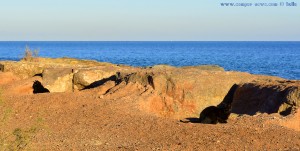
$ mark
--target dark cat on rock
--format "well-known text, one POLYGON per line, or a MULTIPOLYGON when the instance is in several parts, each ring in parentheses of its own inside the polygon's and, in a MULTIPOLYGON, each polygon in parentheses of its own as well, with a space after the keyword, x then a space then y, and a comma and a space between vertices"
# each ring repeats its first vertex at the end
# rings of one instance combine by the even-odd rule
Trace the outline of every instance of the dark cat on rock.
POLYGON ((40 82, 36 80, 37 81, 34 81, 32 88, 33 88, 33 92, 34 94, 41 93, 49 93, 50 91, 48 89, 44 88, 44 86, 40 83, 42 82, 40 82))
POLYGON ((230 107, 224 107, 220 108, 215 106, 210 106, 206 108, 200 113, 199 121, 200 123, 209 124, 226 123, 227 123, 227 120, 230 114, 230 107))
POLYGON ((230 89, 227 94, 224 98, 222 102, 217 106, 210 106, 204 109, 200 114, 199 121, 200 123, 211 124, 223 123, 227 123, 227 120, 231 112, 231 106, 234 96, 234 94, 239 85, 235 84, 230 88, 230 89))

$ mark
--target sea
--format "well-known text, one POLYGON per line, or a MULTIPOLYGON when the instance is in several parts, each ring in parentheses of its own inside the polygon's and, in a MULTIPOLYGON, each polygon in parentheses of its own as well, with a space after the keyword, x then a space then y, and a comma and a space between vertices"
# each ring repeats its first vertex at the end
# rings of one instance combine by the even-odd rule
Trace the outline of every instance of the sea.
POLYGON ((222 67, 227 71, 237 71, 248 72, 254 74, 260 74, 276 76, 292 80, 300 80, 300 42, 282 42, 278 41, 274 42, 252 42, 205 41, 119 41, 2 41, 0 44, 0 60, 20 60, 24 55, 25 48, 28 47, 33 50, 36 49, 39 51, 39 56, 55 58, 62 57, 68 57, 82 59, 89 59, 117 64, 122 64, 141 67, 152 66, 160 64, 166 64, 179 67, 186 66, 209 65, 218 65, 222 67))

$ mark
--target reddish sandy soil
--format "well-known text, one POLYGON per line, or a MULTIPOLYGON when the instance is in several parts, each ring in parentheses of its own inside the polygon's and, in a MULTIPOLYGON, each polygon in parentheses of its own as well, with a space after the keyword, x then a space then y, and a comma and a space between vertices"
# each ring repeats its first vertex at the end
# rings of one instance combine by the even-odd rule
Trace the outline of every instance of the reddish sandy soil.
POLYGON ((287 125, 285 119, 276 114, 269 115, 265 114, 254 116, 243 116, 235 118, 230 118, 227 124, 210 125, 197 123, 184 123, 176 119, 161 117, 142 109, 138 97, 134 92, 126 92, 109 94, 105 96, 97 94, 97 89, 71 93, 55 93, 39 94, 33 95, 29 85, 24 85, 24 81, 8 82, 2 81, 0 87, 2 92, 1 96, 0 113, 2 119, 1 124, 1 142, 0 150, 5 150, 12 146, 19 148, 23 147, 28 150, 300 150, 300 132, 280 125, 287 125), (22 132, 20 139, 16 139, 16 133, 13 133, 18 127, 22 132), (12 89, 18 85, 23 89, 12 89), (34 127, 36 131, 28 131, 34 127), (127 93, 124 97, 123 93, 127 93))

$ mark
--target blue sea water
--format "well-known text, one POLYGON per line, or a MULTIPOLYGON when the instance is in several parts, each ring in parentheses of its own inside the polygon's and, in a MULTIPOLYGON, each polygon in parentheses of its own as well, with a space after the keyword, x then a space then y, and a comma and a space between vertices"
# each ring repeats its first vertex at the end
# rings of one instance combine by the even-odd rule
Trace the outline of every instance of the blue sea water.
POLYGON ((84 59, 93 59, 98 61, 115 63, 116 64, 123 64, 135 66, 151 66, 159 64, 167 64, 175 66, 188 66, 208 64, 214 64, 222 66, 227 70, 243 71, 255 74, 273 75, 289 79, 300 79, 300 42, 33 42, 31 41, 27 42, 24 41, 20 42, 0 42, 0 60, 19 60, 23 56, 26 45, 33 49, 39 49, 39 56, 48 57, 68 57, 84 59))

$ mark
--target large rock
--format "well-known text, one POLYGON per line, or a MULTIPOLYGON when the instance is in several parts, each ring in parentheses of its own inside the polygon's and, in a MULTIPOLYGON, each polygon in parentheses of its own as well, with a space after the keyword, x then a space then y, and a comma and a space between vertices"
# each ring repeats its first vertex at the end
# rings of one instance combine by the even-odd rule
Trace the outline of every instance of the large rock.
POLYGON ((300 106, 300 81, 287 81, 283 80, 279 81, 278 80, 274 81, 268 81, 259 81, 248 83, 241 84, 236 91, 234 97, 232 104, 232 112, 239 114, 246 114, 253 115, 259 112, 262 113, 279 113, 282 115, 288 115, 295 110, 300 106))
MULTIPOLYGON (((92 85, 90 84, 96 83, 104 79, 106 79, 116 74, 117 70, 113 69, 112 70, 98 69, 81 69, 76 73, 74 75, 74 89, 79 90, 81 90, 90 86, 92 85)), ((102 83, 98 84, 101 85, 101 84, 102 83)))
POLYGON ((26 79, 34 76, 34 75, 42 73, 44 66, 43 64, 39 64, 34 62, 24 62, 6 61, 1 61, 0 64, 1 67, 3 72, 11 72, 18 76, 21 79, 26 79))
POLYGON ((73 90, 73 69, 69 68, 47 68, 49 69, 45 69, 42 74, 44 85, 44 87, 48 89, 51 92, 72 92, 73 90))
MULTIPOLYGON (((7 72, 11 72, 18 76, 18 77, 22 79, 26 79, 42 73, 44 69, 49 68, 69 68, 76 69, 80 68, 101 67, 116 67, 118 66, 110 63, 100 62, 99 62, 91 60, 82 60, 70 58, 54 58, 56 59, 48 58, 37 58, 38 61, 17 61, 19 62, 13 61, 0 61, 0 71, 7 72)), ((128 66, 124 66, 125 69, 128 66)))
MULTIPOLYGON (((196 67, 182 68, 178 68, 167 66, 157 66, 152 68, 148 68, 128 75, 123 77, 121 81, 127 85, 141 92, 139 103, 143 110, 151 112, 160 116, 175 117, 173 118, 192 117, 199 116, 200 111, 201 111, 208 106, 215 105, 215 106, 220 104, 232 86, 239 83, 249 82, 254 80, 275 79, 279 79, 281 78, 267 76, 253 75, 241 72, 226 72, 219 69, 215 70, 207 70, 208 67, 202 68, 196 67), (132 84, 138 85, 134 88, 132 84)), ((115 90, 129 92, 125 85, 125 88, 120 87, 115 90)))

